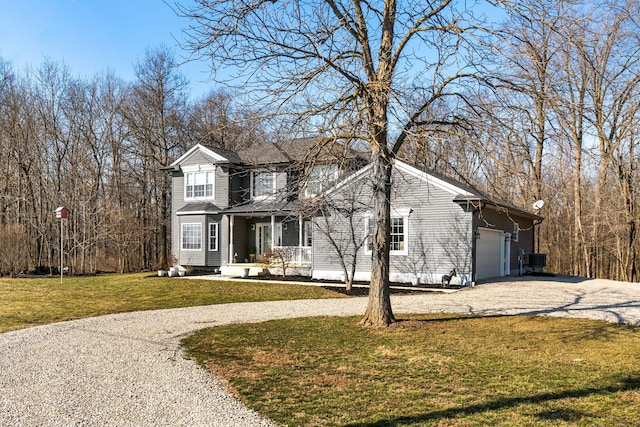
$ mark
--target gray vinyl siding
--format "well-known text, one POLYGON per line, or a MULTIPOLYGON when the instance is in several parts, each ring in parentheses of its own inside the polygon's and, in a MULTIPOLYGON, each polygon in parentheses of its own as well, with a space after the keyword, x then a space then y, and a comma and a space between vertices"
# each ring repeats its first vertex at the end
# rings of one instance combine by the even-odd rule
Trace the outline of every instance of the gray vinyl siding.
POLYGON ((223 247, 222 232, 224 228, 224 224, 222 224, 223 215, 208 215, 206 224, 206 232, 204 238, 205 244, 205 248, 206 266, 218 266, 222 265, 222 251, 223 247), (218 224, 218 251, 209 251, 209 224, 216 223, 218 224))
MULTIPOLYGON (((471 215, 464 212, 460 206, 453 202, 455 195, 450 192, 428 183, 421 179, 394 169, 393 179, 394 187, 392 194, 392 217, 399 216, 396 210, 401 214, 408 214, 408 228, 407 255, 391 254, 390 259, 391 274, 412 274, 422 277, 438 277, 454 268, 460 272, 471 273, 471 215)), ((340 260, 327 237, 327 233, 322 231, 322 227, 314 226, 314 253, 313 270, 335 271, 340 269, 340 260)), ((357 272, 371 272, 371 254, 362 249, 358 253, 357 272)), ((334 226, 338 228, 332 232, 332 236, 338 236, 346 230, 345 222, 335 219, 334 226)), ((347 185, 342 191, 362 191, 370 194, 363 194, 363 202, 371 196, 368 187, 356 188, 347 185)), ((361 228, 361 234, 365 234, 364 221, 358 220, 355 225, 361 228)), ((361 212, 360 217, 367 215, 361 212)))
POLYGON ((513 234, 514 230, 514 223, 518 223, 520 227, 519 237, 518 242, 511 240, 510 259, 510 264, 511 272, 514 273, 518 271, 519 266, 518 255, 521 248, 528 254, 533 253, 534 249, 534 237, 533 220, 517 216, 512 213, 508 215, 505 211, 500 211, 487 207, 474 216, 474 227, 482 227, 500 230, 513 234))
MULTIPOLYGON (((216 165, 215 171, 214 194, 214 199, 204 199, 222 208, 228 207, 230 199, 229 182, 229 169, 228 165, 216 165)), ((181 163, 181 167, 197 165, 212 165, 216 163, 213 160, 203 155, 199 152, 196 152, 181 163)), ((174 178, 174 189, 179 197, 179 205, 178 209, 185 204, 184 173, 179 173, 174 178)))
POLYGON ((229 174, 230 200, 230 205, 233 206, 249 199, 250 179, 250 172, 246 171, 247 170, 230 169, 229 174))
POLYGON ((207 238, 207 223, 205 215, 188 215, 186 216, 178 216, 178 250, 175 255, 178 260, 178 264, 185 266, 206 266, 207 238), (201 246, 200 250, 182 250, 182 224, 200 224, 202 228, 201 242, 201 246))
POLYGON ((290 188, 289 187, 287 177, 287 172, 285 171, 280 171, 276 173, 276 191, 279 193, 288 192, 290 188))
MULTIPOLYGON (((234 220, 234 253, 237 254, 237 260, 241 262, 246 259, 249 260, 249 252, 248 250, 250 245, 255 245, 255 231, 250 230, 250 225, 248 220, 244 217, 235 215, 234 220)), ((230 219, 227 223, 230 224, 230 219)), ((228 242, 229 237, 227 237, 228 242)))
POLYGON ((171 184, 172 182, 171 191, 172 191, 171 198, 172 202, 171 205, 171 250, 170 259, 174 258, 177 259, 181 242, 180 241, 180 231, 179 218, 176 214, 177 210, 185 204, 184 199, 183 177, 174 171, 171 177, 171 184))
POLYGON ((223 215, 220 222, 219 231, 220 236, 219 240, 219 244, 220 264, 216 265, 220 266, 228 264, 229 258, 229 218, 227 215, 223 215))
POLYGON ((297 219, 293 220, 283 221, 282 242, 282 246, 299 246, 299 224, 297 219), (284 229, 285 223, 287 230, 284 229))
MULTIPOLYGON (((171 254, 176 260, 178 264, 199 267, 221 266, 222 261, 228 260, 228 219, 224 219, 221 215, 204 217, 206 215, 176 215, 178 211, 191 201, 185 200, 184 172, 173 172, 171 178, 172 203, 171 254), (181 230, 184 223, 198 223, 202 225, 202 251, 182 251, 181 230), (218 231, 219 235, 218 251, 208 251, 208 223, 212 221, 215 217, 217 222, 220 222, 218 231)), ((199 151, 195 151, 192 155, 182 161, 180 167, 198 165, 215 165, 214 199, 196 199, 210 202, 221 208, 229 207, 230 198, 229 181, 229 166, 216 164, 215 160, 199 151)))

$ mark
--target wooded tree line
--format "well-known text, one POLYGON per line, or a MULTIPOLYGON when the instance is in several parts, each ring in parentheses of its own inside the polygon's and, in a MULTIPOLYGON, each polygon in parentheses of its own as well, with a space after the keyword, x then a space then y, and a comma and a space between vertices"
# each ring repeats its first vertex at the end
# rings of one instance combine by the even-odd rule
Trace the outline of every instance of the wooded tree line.
MULTIPOLYGON (((637 162, 640 11, 637 1, 526 1, 505 5, 506 19, 482 35, 474 40, 474 80, 482 84, 456 87, 456 96, 430 103, 408 135, 399 157, 475 185, 483 191, 528 208, 538 199, 546 202, 540 214, 547 218, 539 227, 539 252, 547 253, 550 272, 638 281, 638 208, 635 195, 639 180, 637 162)), ((11 262, 0 254, 0 271, 9 272, 8 265, 23 264, 15 269, 58 265, 59 225, 53 212, 61 204, 72 211, 65 232, 67 265, 76 273, 149 269, 167 263, 168 176, 160 170, 197 141, 232 149, 279 137, 273 129, 288 135, 313 130, 307 120, 267 127, 254 113, 235 102, 230 92, 218 91, 194 101, 188 97, 188 83, 179 73, 169 48, 150 49, 135 67, 136 81, 126 83, 109 72, 89 79, 75 77, 63 64, 49 61, 34 70, 14 71, 8 62, 0 62, 0 201, 1 253, 21 251, 11 262)), ((402 102, 411 102, 411 93, 402 102)))
POLYGON ((235 148, 258 137, 243 118, 247 114, 235 111, 230 93, 218 91, 195 101, 189 101, 187 80, 177 71, 174 55, 169 48, 149 50, 135 68, 136 81, 126 83, 111 73, 99 74, 90 79, 78 78, 61 62, 47 61, 35 69, 16 72, 6 60, 0 63, 0 273, 11 274, 38 268, 47 273, 59 265, 60 224, 53 213, 58 206, 66 206, 70 212, 69 219, 63 222, 65 267, 76 275, 101 271, 131 271, 151 269, 168 262, 168 175, 162 169, 196 142, 235 148))
POLYGON ((558 273, 623 280, 638 281, 638 183, 638 154, 640 75, 640 8, 637 1, 578 2, 574 1, 544 2, 519 2, 508 12, 509 17, 487 43, 485 64, 488 69, 483 75, 487 82, 484 92, 467 93, 466 106, 456 109, 458 125, 455 129, 430 126, 405 154, 416 161, 425 160, 427 167, 468 180, 487 192, 529 208, 538 199, 546 202, 540 214, 546 217, 539 230, 539 252, 548 254, 549 270, 558 273))

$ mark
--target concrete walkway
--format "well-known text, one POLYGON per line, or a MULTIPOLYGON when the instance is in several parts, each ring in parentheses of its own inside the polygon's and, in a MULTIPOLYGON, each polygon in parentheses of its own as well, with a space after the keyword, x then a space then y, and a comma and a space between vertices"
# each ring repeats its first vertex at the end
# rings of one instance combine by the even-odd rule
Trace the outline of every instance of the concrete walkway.
MULTIPOLYGON (((246 408, 225 391, 225 385, 190 361, 182 358, 179 343, 181 338, 204 327, 242 322, 259 322, 271 319, 313 316, 342 316, 363 314, 366 304, 366 297, 334 300, 316 300, 231 304, 113 315, 55 324, 0 334, 0 426, 267 426, 272 424, 246 408)), ((395 314, 439 312, 480 314, 525 314, 590 318, 640 325, 640 285, 598 280, 520 280, 516 282, 497 282, 446 294, 434 293, 391 297, 395 314)))

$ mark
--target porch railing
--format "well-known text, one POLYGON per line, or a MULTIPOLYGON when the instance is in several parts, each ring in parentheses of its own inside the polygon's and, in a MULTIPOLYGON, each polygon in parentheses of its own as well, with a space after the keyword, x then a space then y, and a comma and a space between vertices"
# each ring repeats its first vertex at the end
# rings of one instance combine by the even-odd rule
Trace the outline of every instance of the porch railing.
POLYGON ((277 251, 282 253, 292 262, 296 263, 300 265, 312 263, 312 247, 308 246, 274 246, 272 250, 275 252, 277 251))

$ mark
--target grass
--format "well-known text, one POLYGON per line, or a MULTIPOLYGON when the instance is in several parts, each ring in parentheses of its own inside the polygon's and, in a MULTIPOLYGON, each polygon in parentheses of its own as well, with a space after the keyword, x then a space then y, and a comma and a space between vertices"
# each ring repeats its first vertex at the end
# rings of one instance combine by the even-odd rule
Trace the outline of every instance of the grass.
POLYGON ((234 325, 203 330, 183 341, 189 356, 225 379, 247 405, 282 425, 305 426, 627 426, 640 424, 640 329, 590 320, 530 317, 465 317, 449 315, 414 316, 388 329, 370 329, 357 326, 358 318, 312 318, 274 321, 249 325, 234 325))
POLYGON ((190 279, 162 278, 147 274, 109 275, 64 278, 62 285, 59 277, 18 279, 0 278, 0 332, 56 322, 114 313, 239 302, 342 297, 341 295, 318 287, 283 284, 248 283, 190 279))

